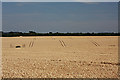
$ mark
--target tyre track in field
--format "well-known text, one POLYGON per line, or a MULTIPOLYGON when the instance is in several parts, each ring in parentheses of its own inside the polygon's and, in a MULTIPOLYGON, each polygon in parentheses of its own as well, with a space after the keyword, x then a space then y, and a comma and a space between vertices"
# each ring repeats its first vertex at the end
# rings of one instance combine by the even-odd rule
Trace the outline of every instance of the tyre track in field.
POLYGON ((62 47, 66 47, 66 45, 64 41, 63 40, 59 40, 60 43, 62 47))
POLYGON ((34 37, 33 41, 30 41, 29 46, 29 47, 33 47, 34 45, 34 41, 37 39, 35 38, 34 37))
POLYGON ((98 42, 92 41, 91 42, 96 46, 100 46, 100 44, 96 43, 98 42))

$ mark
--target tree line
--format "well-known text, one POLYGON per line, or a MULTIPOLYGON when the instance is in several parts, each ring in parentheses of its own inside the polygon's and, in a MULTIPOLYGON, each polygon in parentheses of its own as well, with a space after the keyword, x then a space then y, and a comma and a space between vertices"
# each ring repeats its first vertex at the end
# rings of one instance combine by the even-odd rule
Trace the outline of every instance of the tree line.
POLYGON ((68 33, 70 32, 65 33, 55 32, 56 33, 51 32, 45 33, 39 33, 32 31, 27 32, 29 33, 18 32, 14 32, 10 31, 12 32, 0 32, 1 36, 4 37, 10 37, 23 36, 119 36, 120 34, 120 33, 113 33, 115 32, 109 33, 93 33, 95 32, 89 33, 68 33))

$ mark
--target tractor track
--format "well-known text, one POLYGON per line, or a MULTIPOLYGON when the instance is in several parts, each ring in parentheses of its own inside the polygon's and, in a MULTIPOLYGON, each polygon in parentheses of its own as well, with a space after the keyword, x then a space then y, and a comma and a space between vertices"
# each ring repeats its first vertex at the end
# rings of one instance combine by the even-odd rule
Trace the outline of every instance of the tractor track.
POLYGON ((36 40, 34 37, 33 41, 30 42, 29 47, 33 47, 34 45, 34 40, 36 40))
POLYGON ((100 44, 96 43, 98 42, 92 41, 91 42, 96 46, 100 46, 100 44))
POLYGON ((63 40, 59 40, 60 43, 62 47, 66 47, 66 45, 64 41, 63 40))

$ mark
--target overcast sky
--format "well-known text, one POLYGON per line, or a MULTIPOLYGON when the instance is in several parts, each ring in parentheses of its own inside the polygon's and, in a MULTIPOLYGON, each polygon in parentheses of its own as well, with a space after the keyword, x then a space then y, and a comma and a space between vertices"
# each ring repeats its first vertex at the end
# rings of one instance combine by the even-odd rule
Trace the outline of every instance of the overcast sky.
POLYGON ((119 0, 2 0, 2 2, 119 2, 119 0))
POLYGON ((116 2, 101 2, 103 3, 97 2, 90 2, 92 3, 86 2, 87 3, 83 2, 49 2, 43 3, 45 2, 4 2, 2 3, 3 13, 2 11, 3 19, 3 31, 18 31, 27 32, 31 30, 33 30, 37 32, 51 32, 49 31, 56 32, 117 32, 118 30, 118 3, 116 2))
POLYGON ((2 31, 2 3, 0 1, 0 31, 2 31))

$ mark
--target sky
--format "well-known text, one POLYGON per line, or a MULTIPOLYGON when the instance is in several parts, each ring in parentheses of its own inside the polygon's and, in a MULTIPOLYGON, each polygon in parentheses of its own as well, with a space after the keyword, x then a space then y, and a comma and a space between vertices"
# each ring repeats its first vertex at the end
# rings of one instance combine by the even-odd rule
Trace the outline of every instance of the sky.
POLYGON ((2 30, 5 31, 14 31, 27 32, 31 30, 33 31, 40 32, 117 32, 118 30, 118 3, 116 2, 3 2, 2 5, 2 30))
POLYGON ((119 2, 119 0, 0 0, 3 2, 119 2))
POLYGON ((2 31, 2 4, 0 0, 0 31, 2 31))

